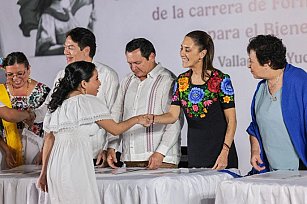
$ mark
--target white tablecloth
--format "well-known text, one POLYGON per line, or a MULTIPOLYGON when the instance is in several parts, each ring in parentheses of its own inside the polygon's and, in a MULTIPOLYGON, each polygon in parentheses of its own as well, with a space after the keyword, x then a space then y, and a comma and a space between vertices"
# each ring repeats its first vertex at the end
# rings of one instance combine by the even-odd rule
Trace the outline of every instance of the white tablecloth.
POLYGON ((307 171, 276 171, 263 174, 231 180, 221 182, 217 189, 216 198, 216 204, 291 204, 307 204, 307 171))
MULTIPOLYGON (((218 184, 222 181, 228 180, 233 178, 230 174, 206 169, 161 169, 157 170, 129 169, 120 169, 115 171, 110 169, 97 169, 96 174, 97 182, 101 199, 101 203, 108 204, 169 204, 173 203, 178 204, 201 204, 214 203, 215 194, 218 184)), ((50 204, 48 194, 38 190, 35 185, 38 177, 38 172, 14 173, 11 174, 7 173, 0 173, 0 204, 50 204)), ((238 170, 234 169, 232 172, 238 173, 238 170)))

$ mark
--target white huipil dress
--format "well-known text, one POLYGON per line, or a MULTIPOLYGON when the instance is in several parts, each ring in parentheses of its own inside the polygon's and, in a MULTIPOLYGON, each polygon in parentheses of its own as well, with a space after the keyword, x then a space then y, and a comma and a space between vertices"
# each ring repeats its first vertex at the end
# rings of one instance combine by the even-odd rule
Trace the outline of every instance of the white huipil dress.
POLYGON ((53 132, 55 139, 54 144, 49 159, 47 169, 47 178, 48 190, 51 202, 57 204, 61 203, 70 204, 96 204, 100 203, 100 199, 94 169, 90 137, 98 131, 99 127, 94 121, 111 118, 110 112, 104 102, 99 100, 96 96, 79 94, 81 95, 74 96, 65 100, 61 106, 56 109, 53 113, 47 113, 44 122, 44 130, 47 132, 53 132))

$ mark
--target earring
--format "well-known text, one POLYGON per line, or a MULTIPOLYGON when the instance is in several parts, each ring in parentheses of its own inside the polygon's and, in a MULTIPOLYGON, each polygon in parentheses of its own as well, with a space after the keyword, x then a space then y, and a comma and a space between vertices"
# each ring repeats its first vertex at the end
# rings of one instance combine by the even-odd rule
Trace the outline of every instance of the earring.
POLYGON ((27 80, 30 85, 32 80, 30 77, 30 74, 27 80))

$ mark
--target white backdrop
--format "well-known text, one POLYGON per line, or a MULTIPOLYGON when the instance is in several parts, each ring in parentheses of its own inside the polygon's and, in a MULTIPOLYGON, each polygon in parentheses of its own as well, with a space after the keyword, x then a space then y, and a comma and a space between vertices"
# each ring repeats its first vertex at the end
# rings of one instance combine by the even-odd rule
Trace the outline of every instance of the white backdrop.
MULTIPOLYGON (((256 85, 258 81, 254 80, 246 66, 247 60, 246 48, 249 38, 258 34, 273 34, 283 39, 288 51, 287 56, 288 62, 300 67, 307 69, 307 0, 240 0, 236 1, 218 0, 122 0, 96 0, 95 4, 97 20, 94 26, 94 32, 97 38, 97 53, 94 60, 100 61, 114 68, 121 78, 129 72, 124 53, 126 43, 135 37, 145 37, 154 43, 157 53, 157 60, 170 69, 177 75, 185 70, 181 68, 181 61, 179 55, 180 44, 185 34, 195 29, 206 30, 213 38, 216 47, 214 66, 230 75, 235 89, 237 117, 238 123, 235 139, 239 156, 240 168, 244 175, 250 168, 249 159, 249 146, 248 137, 245 131, 250 121, 250 102, 256 85)), ((51 85, 53 78, 59 70, 65 68, 65 61, 64 56, 34 57, 36 30, 31 31, 31 38, 24 37, 18 26, 20 22, 19 7, 15 1, 1 0, 0 15, 0 54, 5 55, 13 51, 22 51, 27 55, 32 66, 32 74, 33 78, 51 85)), ((76 14, 79 20, 86 26, 84 15, 88 16, 91 6, 85 6, 76 14)), ((186 129, 184 127, 182 145, 186 145, 186 129)))

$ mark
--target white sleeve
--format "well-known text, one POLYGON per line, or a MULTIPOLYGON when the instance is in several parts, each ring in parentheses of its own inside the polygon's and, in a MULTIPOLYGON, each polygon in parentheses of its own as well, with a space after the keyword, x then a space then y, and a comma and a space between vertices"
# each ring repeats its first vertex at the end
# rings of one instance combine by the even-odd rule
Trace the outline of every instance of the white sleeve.
POLYGON ((117 73, 113 71, 111 71, 106 75, 105 79, 106 80, 102 82, 103 84, 101 85, 105 87, 105 99, 106 103, 110 110, 111 110, 112 107, 114 103, 116 98, 119 85, 119 81, 117 73))
POLYGON ((53 86, 51 90, 45 100, 43 104, 39 107, 34 110, 36 117, 34 121, 36 123, 40 123, 44 121, 44 118, 48 110, 48 105, 51 100, 51 96, 58 80, 62 78, 64 74, 64 70, 60 70, 62 71, 59 71, 54 81, 53 86))

